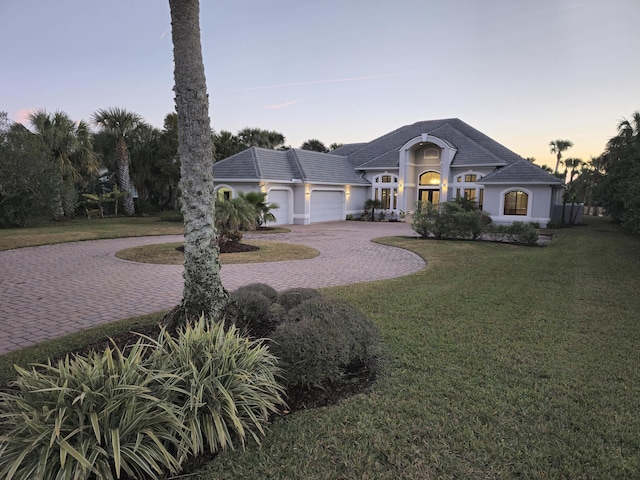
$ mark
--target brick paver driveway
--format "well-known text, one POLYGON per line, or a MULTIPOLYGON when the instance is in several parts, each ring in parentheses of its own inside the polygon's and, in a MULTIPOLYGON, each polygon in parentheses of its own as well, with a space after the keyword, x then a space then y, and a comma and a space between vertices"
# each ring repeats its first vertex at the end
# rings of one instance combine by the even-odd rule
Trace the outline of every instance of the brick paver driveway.
MULTIPOLYGON (((0 253, 0 354, 103 323, 171 308, 181 300, 183 266, 141 264, 118 259, 114 254, 119 250, 139 245, 182 241, 179 235, 79 242, 11 250, 0 253)), ((371 243, 371 238, 394 235, 415 236, 409 225, 404 223, 337 222, 305 226, 291 226, 291 232, 286 234, 259 235, 259 239, 287 242, 307 245, 321 251, 314 259, 256 264, 223 265, 221 273, 223 284, 229 290, 254 282, 266 283, 279 290, 295 287, 319 288, 402 276, 422 269, 425 263, 420 257, 406 250, 371 243)))

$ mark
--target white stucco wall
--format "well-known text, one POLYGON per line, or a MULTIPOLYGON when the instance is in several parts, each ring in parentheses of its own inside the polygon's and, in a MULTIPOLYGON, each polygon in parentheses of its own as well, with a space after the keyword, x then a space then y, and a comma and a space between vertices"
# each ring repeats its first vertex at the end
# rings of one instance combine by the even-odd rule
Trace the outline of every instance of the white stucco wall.
POLYGON ((530 185, 522 184, 520 185, 485 185, 484 202, 484 209, 492 218, 495 223, 500 224, 508 224, 518 221, 527 223, 532 222, 539 223, 541 227, 545 227, 550 220, 551 213, 552 187, 543 185, 530 185), (511 191, 522 191, 528 194, 528 204, 527 215, 504 215, 504 195, 511 191))

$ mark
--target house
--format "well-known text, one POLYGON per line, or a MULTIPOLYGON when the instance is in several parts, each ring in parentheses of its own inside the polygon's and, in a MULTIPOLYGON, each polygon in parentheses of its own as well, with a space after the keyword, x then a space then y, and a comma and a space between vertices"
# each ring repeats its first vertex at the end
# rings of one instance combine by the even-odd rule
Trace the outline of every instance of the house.
POLYGON ((306 224, 347 219, 347 215, 359 216, 367 199, 380 199, 388 218, 397 218, 401 212, 413 211, 418 201, 436 204, 462 197, 473 200, 499 224, 508 224, 514 221, 537 222, 543 227, 550 221, 554 202, 563 186, 562 181, 460 120, 455 118, 420 122, 402 127, 369 142, 345 145, 328 154, 298 149, 278 151, 252 147, 214 164, 214 181, 219 194, 233 197, 239 191, 261 191, 267 193, 267 200, 278 204, 279 208, 274 211, 278 224, 306 224))

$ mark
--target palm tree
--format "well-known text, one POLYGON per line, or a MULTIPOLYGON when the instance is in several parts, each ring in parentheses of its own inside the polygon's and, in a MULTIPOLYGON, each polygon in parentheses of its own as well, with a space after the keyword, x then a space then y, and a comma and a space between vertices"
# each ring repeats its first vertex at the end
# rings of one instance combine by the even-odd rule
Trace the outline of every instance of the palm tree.
POLYGON ((132 186, 130 174, 130 156, 129 147, 127 141, 132 133, 144 122, 141 116, 122 108, 114 107, 115 108, 101 109, 95 112, 93 116, 93 121, 100 129, 105 131, 113 137, 115 141, 115 155, 117 166, 117 176, 119 188, 125 194, 124 203, 125 215, 130 216, 135 213, 135 208, 132 195, 132 186))
POLYGON ((309 139, 302 144, 300 148, 304 150, 314 151, 324 153, 330 152, 329 151, 324 144, 324 143, 317 139, 309 139))
POLYGON ((573 212, 575 203, 577 199, 576 185, 573 181, 578 167, 584 163, 580 158, 567 158, 564 162, 565 168, 564 177, 568 187, 564 194, 563 203, 563 223, 565 223, 565 209, 567 201, 571 200, 571 209, 569 215, 569 223, 574 224, 573 212), (567 176, 570 168, 570 173, 567 181, 567 176))
POLYGON ((216 211, 215 225, 218 232, 218 245, 221 249, 228 242, 239 242, 242 238, 242 231, 250 231, 255 230, 258 224, 258 219, 254 206, 242 196, 231 199, 222 198, 216 199, 215 205, 216 211))
POLYGON ((97 157, 93 150, 88 125, 83 120, 76 124, 66 113, 59 111, 50 114, 43 110, 37 110, 29 115, 29 120, 36 134, 49 152, 51 160, 60 177, 60 189, 54 209, 55 217, 72 216, 75 212, 78 184, 87 177, 95 174, 98 170, 98 164, 97 157))
POLYGON ((275 203, 270 203, 266 202, 266 198, 267 194, 264 192, 251 191, 246 193, 240 192, 238 193, 238 197, 243 198, 254 209, 258 226, 266 225, 269 222, 273 222, 277 219, 271 210, 279 209, 279 205, 275 203))
POLYGON ((256 147, 270 149, 276 149, 284 145, 285 141, 284 135, 279 132, 247 127, 238 132, 237 136, 239 139, 241 144, 245 146, 245 148, 256 147))
POLYGON ((175 100, 178 123, 179 154, 181 166, 182 211, 185 225, 184 280, 183 296, 180 306, 165 318, 165 323, 172 327, 204 314, 211 318, 220 318, 228 302, 228 293, 221 283, 219 252, 216 242, 211 241, 216 238, 215 219, 215 200, 213 170, 213 148, 208 99, 201 47, 199 20, 199 0, 169 0, 171 14, 174 55, 175 100))
POLYGON ((571 141, 559 139, 552 141, 549 144, 551 154, 556 154, 557 158, 556 165, 554 171, 555 176, 558 172, 558 171, 562 156, 562 153, 574 145, 571 141))

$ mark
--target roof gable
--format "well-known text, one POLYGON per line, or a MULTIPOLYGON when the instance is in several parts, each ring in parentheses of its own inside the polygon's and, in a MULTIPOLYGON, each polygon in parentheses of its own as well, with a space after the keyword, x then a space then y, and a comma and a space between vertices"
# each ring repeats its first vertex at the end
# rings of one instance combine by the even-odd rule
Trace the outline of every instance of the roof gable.
POLYGON ((523 159, 519 161, 498 169, 484 177, 478 180, 477 184, 537 184, 558 185, 562 185, 562 180, 534 164, 523 159))

